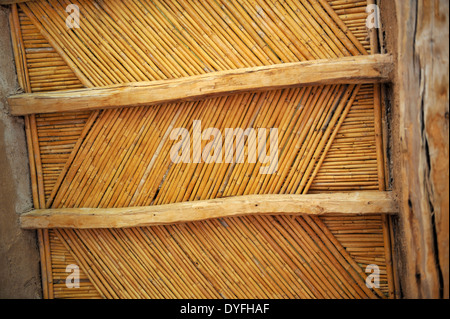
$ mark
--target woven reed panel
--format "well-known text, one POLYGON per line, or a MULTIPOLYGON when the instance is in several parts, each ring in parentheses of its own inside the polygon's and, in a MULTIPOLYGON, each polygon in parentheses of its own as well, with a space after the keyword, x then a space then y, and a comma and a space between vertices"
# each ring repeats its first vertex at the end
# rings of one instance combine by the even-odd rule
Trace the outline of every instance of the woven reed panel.
MULTIPOLYGON (((46 207, 119 207, 139 205, 152 205, 246 194, 325 192, 378 189, 373 103, 373 86, 336 86, 330 85, 241 94, 192 102, 79 113, 80 123, 60 117, 62 128, 51 125, 32 131, 37 138, 35 149, 44 169, 50 152, 59 166, 51 173, 48 167, 35 177, 45 186, 38 190, 45 196, 46 207), (279 128, 279 160, 277 174, 259 175, 259 163, 172 164, 168 155, 175 141, 167 139, 171 127, 184 127, 192 131, 192 120, 202 120, 202 127, 279 128), (71 126, 77 139, 62 150, 45 144, 46 135, 59 140, 71 126)), ((386 259, 389 254, 388 229, 381 216, 361 217, 314 217, 268 216, 220 219, 179 225, 142 228, 97 230, 50 230, 51 243, 45 246, 51 258, 47 258, 50 297, 158 298, 383 298, 391 291, 392 279, 386 259), (74 261, 83 271, 84 288, 77 294, 61 285, 61 267, 74 261), (378 264, 381 271, 381 288, 373 291, 366 288, 364 269, 367 264, 378 264)), ((21 9, 39 30, 60 46, 65 62, 75 68, 85 86, 99 86, 136 81, 176 78, 223 70, 288 62, 366 54, 369 46, 365 22, 365 1, 359 1, 185 1, 131 1, 70 1, 81 8, 81 28, 68 30, 65 25, 67 1, 37 1, 20 4, 21 9)), ((35 122, 45 121, 45 116, 37 116, 35 122)), ((36 66, 29 64, 28 73, 36 66)))
POLYGON ((19 14, 20 28, 22 35, 23 42, 31 92, 38 92, 62 90, 75 89, 83 87, 82 83, 78 79, 66 63, 55 50, 41 34, 37 28, 23 12, 19 9, 19 14))
POLYGON ((366 85, 361 88, 351 108, 337 134, 320 168, 311 185, 310 192, 343 191, 360 190, 378 190, 378 178, 377 159, 375 147, 373 98, 373 85, 366 85))
POLYGON ((58 299, 77 299, 82 298, 99 299, 101 296, 86 274, 83 269, 79 269, 80 273, 79 280, 79 288, 67 289, 66 280, 69 274, 67 267, 71 265, 78 265, 72 254, 53 231, 49 231, 49 241, 51 254, 53 287, 54 297, 58 299))

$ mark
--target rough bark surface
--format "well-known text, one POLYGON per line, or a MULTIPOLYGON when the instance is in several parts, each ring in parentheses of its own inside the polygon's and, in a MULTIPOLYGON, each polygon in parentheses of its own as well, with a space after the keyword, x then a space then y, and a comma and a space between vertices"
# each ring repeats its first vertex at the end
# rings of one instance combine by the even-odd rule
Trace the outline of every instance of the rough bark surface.
POLYGON ((398 76, 396 85, 399 93, 398 113, 399 127, 398 133, 401 174, 397 186, 401 193, 400 200, 400 217, 405 257, 403 269, 406 273, 400 274, 405 298, 449 298, 449 292, 449 221, 448 217, 449 209, 449 125, 448 121, 449 101, 449 39, 449 2, 445 0, 396 0, 396 7, 398 26, 398 76))

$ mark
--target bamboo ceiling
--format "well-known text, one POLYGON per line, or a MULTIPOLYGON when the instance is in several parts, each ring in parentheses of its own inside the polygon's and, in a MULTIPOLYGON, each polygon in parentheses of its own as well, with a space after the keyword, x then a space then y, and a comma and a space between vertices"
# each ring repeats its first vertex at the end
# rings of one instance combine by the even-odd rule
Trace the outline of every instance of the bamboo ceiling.
MULTIPOLYGON (((384 189, 384 159, 376 149, 381 140, 375 129, 377 122, 374 84, 303 87, 202 99, 198 101, 96 111, 34 115, 25 117, 35 208, 86 207, 119 207, 153 205, 247 194, 289 194, 384 189), (259 175, 259 163, 172 164, 168 153, 174 142, 165 134, 171 126, 192 129, 192 120, 202 120, 202 127, 279 128, 279 160, 277 174, 259 175)), ((122 229, 84 230, 55 229, 39 231, 45 298, 378 298, 393 297, 394 283, 391 265, 389 221, 384 215, 346 217, 342 216, 320 217, 260 216, 221 219, 167 226, 122 229), (381 268, 381 287, 372 291, 366 287, 364 268, 375 263, 381 268), (81 288, 67 289, 65 266, 76 263, 81 269, 81 288)), ((174 0, 80 1, 28 1, 12 8, 11 23, 19 81, 26 92, 55 91, 139 81, 146 81, 185 77, 210 72, 254 66, 367 54, 371 51, 366 25, 366 1, 346 0, 274 1, 270 0, 240 1, 225 0, 179 1, 174 0), (67 29, 65 8, 70 2, 80 6, 80 29, 67 29)))

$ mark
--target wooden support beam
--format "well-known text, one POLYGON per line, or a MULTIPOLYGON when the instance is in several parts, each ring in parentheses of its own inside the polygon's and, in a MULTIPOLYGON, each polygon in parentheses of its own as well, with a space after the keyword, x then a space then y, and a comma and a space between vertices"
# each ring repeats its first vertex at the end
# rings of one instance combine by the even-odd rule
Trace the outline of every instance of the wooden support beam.
POLYGON ((52 228, 116 228, 137 227, 188 222, 217 218, 239 216, 251 214, 262 214, 277 215, 281 214, 302 215, 347 214, 351 215, 372 214, 396 214, 397 206, 390 192, 370 192, 294 195, 250 195, 198 201, 186 202, 154 206, 101 209, 97 208, 70 208, 34 210, 20 216, 21 227, 27 229, 52 228))
POLYGON ((400 267, 402 292, 406 298, 419 299, 428 299, 449 298, 450 283, 449 274, 449 86, 449 0, 395 0, 396 7, 398 35, 398 72, 395 83, 398 94, 398 105, 394 105, 394 113, 399 117, 392 127, 398 126, 398 133, 393 136, 394 146, 394 172, 394 187, 398 191, 401 241, 397 244, 402 250, 403 259, 400 267))
POLYGON ((206 97, 242 92, 268 90, 306 85, 351 84, 389 82, 394 60, 390 55, 371 55, 363 56, 348 57, 332 60, 320 60, 290 63, 217 72, 183 78, 157 81, 131 83, 95 88, 90 88, 66 91, 15 95, 8 98, 11 114, 19 116, 28 114, 41 113, 63 112, 157 104, 167 102, 193 100, 206 97))

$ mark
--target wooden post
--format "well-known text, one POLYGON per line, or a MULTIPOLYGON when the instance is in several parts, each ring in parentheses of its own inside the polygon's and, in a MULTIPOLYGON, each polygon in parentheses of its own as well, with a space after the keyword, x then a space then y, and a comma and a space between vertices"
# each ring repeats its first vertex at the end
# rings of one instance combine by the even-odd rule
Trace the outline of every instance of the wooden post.
POLYGON ((404 258, 401 281, 403 291, 405 298, 449 298, 449 126, 449 39, 449 2, 445 0, 396 0, 396 7, 398 27, 398 77, 396 83, 396 89, 398 93, 398 109, 399 127, 395 142, 400 157, 395 163, 394 171, 401 172, 394 177, 395 188, 399 192, 400 220, 403 236, 404 258))

